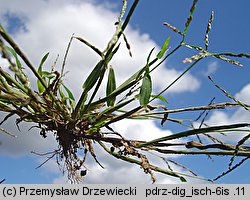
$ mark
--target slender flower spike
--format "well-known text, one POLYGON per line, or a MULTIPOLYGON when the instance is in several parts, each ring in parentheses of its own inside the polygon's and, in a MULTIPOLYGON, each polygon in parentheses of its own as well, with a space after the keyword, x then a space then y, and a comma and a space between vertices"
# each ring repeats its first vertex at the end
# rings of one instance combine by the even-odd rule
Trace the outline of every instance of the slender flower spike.
POLYGON ((175 32, 181 35, 182 35, 181 31, 175 27, 170 24, 166 22, 164 22, 165 27, 166 26, 175 32))
POLYGON ((211 14, 210 18, 208 22, 207 28, 205 36, 205 50, 208 50, 209 40, 209 32, 210 32, 212 27, 212 23, 214 19, 214 11, 212 11, 211 14))
POLYGON ((194 0, 192 6, 190 10, 190 14, 185 24, 185 28, 183 32, 183 36, 184 34, 185 36, 190 25, 193 18, 193 14, 196 8, 196 4, 198 3, 198 0, 194 0))

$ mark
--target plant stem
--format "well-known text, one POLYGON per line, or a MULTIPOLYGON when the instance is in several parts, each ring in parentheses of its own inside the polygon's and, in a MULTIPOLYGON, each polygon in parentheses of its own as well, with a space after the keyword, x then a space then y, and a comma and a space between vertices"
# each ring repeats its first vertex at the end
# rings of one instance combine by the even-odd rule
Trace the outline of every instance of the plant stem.
MULTIPOLYGON (((127 162, 133 163, 139 165, 143 164, 142 163, 142 161, 137 160, 127 156, 125 156, 115 152, 111 152, 103 143, 99 141, 98 143, 103 147, 103 149, 111 155, 119 159, 123 160, 127 162)), ((180 178, 180 176, 176 173, 172 171, 164 169, 151 165, 150 166, 150 167, 152 170, 160 172, 171 176, 180 178)))
POLYGON ((145 143, 137 146, 139 149, 139 147, 143 147, 151 145, 155 143, 157 143, 170 140, 177 139, 190 136, 193 135, 204 133, 214 132, 219 131, 223 131, 240 128, 243 127, 250 127, 250 124, 246 123, 241 123, 243 124, 234 124, 228 125, 216 126, 205 128, 204 128, 189 130, 181 132, 171 135, 155 139, 145 143))
MULTIPOLYGON (((226 102, 224 103, 215 104, 211 105, 201 106, 193 107, 183 108, 168 110, 160 111, 156 112, 152 112, 140 114, 140 116, 157 115, 161 114, 174 113, 184 112, 191 111, 207 110, 218 109, 225 109, 227 107, 238 107, 242 106, 237 103, 226 102)), ((250 105, 244 104, 246 107, 250 107, 250 105)))
MULTIPOLYGON (((160 153, 166 154, 179 155, 207 155, 224 156, 229 156, 234 155, 234 151, 206 151, 208 150, 203 151, 199 151, 181 150, 176 150, 158 149, 159 148, 155 149, 154 148, 151 150, 154 150, 160 153)), ((244 157, 250 157, 250 152, 240 151, 237 154, 237 156, 244 157)))

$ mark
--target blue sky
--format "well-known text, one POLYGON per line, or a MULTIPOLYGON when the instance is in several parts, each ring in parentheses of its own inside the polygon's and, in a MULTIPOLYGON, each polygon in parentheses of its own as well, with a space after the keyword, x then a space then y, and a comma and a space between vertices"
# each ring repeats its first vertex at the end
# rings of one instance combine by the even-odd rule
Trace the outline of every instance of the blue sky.
MULTIPOLYGON (((121 1, 103 0, 71 0, 67 1, 51 0, 27 0, 21 1, 13 0, 0 2, 0 21, 7 29, 28 55, 33 63, 38 64, 41 58, 46 52, 50 51, 50 59, 47 67, 53 64, 57 54, 61 55, 59 62, 61 61, 70 36, 74 33, 92 42, 103 50, 112 35, 114 30, 114 23, 118 17, 121 1)), ((128 28, 126 34, 132 48, 133 58, 130 58, 124 45, 112 64, 116 67, 119 76, 122 81, 145 63, 147 55, 152 47, 159 49, 167 37, 171 36, 170 47, 174 48, 182 39, 162 24, 167 22, 183 30, 192 0, 163 0, 151 1, 147 0, 140 2, 128 28)), ((197 105, 207 105, 214 96, 217 103, 226 101, 230 101, 208 80, 207 76, 212 75, 213 79, 229 92, 246 103, 250 103, 250 59, 239 59, 245 67, 241 68, 213 58, 207 58, 202 61, 174 87, 165 94, 169 102, 168 108, 187 107, 197 105)), ((35 169, 46 159, 30 153, 31 151, 46 152, 57 148, 52 136, 43 141, 35 130, 28 131, 30 125, 26 123, 21 124, 21 133, 17 129, 13 118, 2 126, 17 135, 17 139, 10 138, 4 134, 0 134, 0 180, 5 178, 7 183, 61 183, 65 181, 55 162, 51 161, 42 167, 35 169)), ((215 11, 215 19, 212 25, 209 50, 213 52, 232 52, 239 53, 243 52, 250 53, 250 17, 249 13, 250 1, 218 0, 203 1, 199 0, 187 37, 187 41, 192 44, 203 46, 206 27, 211 11, 215 11)), ((106 166, 105 170, 99 169, 91 159, 86 162, 90 170, 85 183, 150 183, 150 177, 146 175, 137 167, 108 157, 101 149, 97 147, 100 156, 100 160, 106 166)), ((75 94, 79 95, 84 76, 86 76, 97 61, 97 57, 88 49, 78 43, 74 42, 67 66, 68 76, 66 81, 75 94)), ((117 131, 128 137, 135 137, 149 139, 182 130, 185 128, 169 122, 164 128, 159 126, 159 122, 135 122, 125 121, 113 126, 117 131)), ((203 177, 214 178, 226 169, 230 158, 215 157, 211 160, 204 156, 188 157, 178 156, 170 158, 186 165, 203 177)), ((182 62, 187 57, 193 56, 194 52, 184 48, 167 60, 165 64, 154 74, 154 92, 159 91, 188 66, 182 62)), ((249 122, 250 118, 249 113, 237 108, 232 110, 211 112, 207 119, 209 124, 224 124, 240 122, 249 122)), ((216 183, 250 183, 250 176, 248 172, 249 161, 237 170, 221 179, 216 183)), ((178 180, 157 174, 159 183, 178 183, 178 180)), ((188 113, 185 117, 197 117, 200 113, 188 113)), ((231 142, 240 136, 230 137, 231 142)), ((6 64, 4 60, 0 60, 1 66, 6 64)), ((183 117, 183 115, 173 115, 169 117, 183 117)), ((190 183, 198 181, 190 179, 190 183)), ((128 1, 130 6, 132 1, 128 1)))

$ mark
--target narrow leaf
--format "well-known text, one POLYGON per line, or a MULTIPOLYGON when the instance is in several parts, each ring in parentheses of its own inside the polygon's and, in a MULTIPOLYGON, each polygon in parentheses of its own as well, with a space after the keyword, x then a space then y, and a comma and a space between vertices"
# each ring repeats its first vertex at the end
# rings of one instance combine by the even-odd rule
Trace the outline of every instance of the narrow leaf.
POLYGON ((105 62, 108 64, 113 57, 117 52, 119 50, 120 44, 118 44, 116 48, 107 56, 107 59, 105 59, 105 62))
POLYGON ((156 47, 152 48, 147 58, 147 64, 149 64, 150 60, 150 58, 155 48, 156 47))
MULTIPOLYGON (((42 67, 44 63, 48 57, 49 53, 46 53, 43 57, 39 65, 38 70, 39 71, 37 71, 39 75, 43 78, 43 74, 42 67)), ((37 80, 37 85, 39 93, 41 93, 45 91, 45 87, 43 85, 40 80, 37 80)))
POLYGON ((11 48, 7 46, 5 46, 6 49, 11 52, 11 53, 14 57, 15 58, 17 67, 20 69, 22 68, 22 66, 19 60, 15 51, 11 48))
POLYGON ((151 77, 148 75, 143 78, 142 85, 140 91, 140 95, 139 99, 141 107, 142 106, 146 106, 149 102, 150 96, 151 96, 152 88, 152 84, 151 77))
POLYGON ((139 70, 135 73, 123 83, 116 89, 113 91, 111 95, 114 96, 116 96, 120 94, 126 90, 132 87, 136 84, 138 83, 138 82, 142 77, 142 75, 145 71, 148 75, 150 73, 149 70, 149 61, 152 53, 154 49, 154 47, 150 52, 148 58, 147 57, 147 62, 146 66, 145 66, 141 69, 139 70))
POLYGON ((169 36, 164 43, 162 47, 160 52, 157 54, 157 58, 160 59, 162 58, 167 50, 169 44, 170 38, 169 36))
POLYGON ((118 110, 127 105, 133 101, 134 101, 134 99, 130 99, 130 100, 125 101, 116 105, 112 107, 110 107, 101 112, 99 115, 106 116, 107 116, 113 112, 117 111, 118 110))
POLYGON ((9 101, 8 101, 6 105, 4 102, 5 101, 0 98, 0 110, 6 112, 12 112, 13 110, 13 108, 8 105, 7 105, 9 101))
POLYGON ((137 80, 142 74, 145 70, 145 67, 139 70, 139 71, 134 74, 129 78, 121 85, 115 90, 117 91, 121 90, 134 80, 137 80))
POLYGON ((137 81, 145 70, 145 67, 141 69, 134 74, 123 83, 116 89, 113 91, 111 95, 114 96, 116 96, 120 94, 126 90, 130 88, 136 84, 137 82, 137 81))
MULTIPOLYGON (((40 77, 41 76, 45 83, 46 83, 46 79, 45 78, 49 79, 48 80, 48 85, 52 79, 56 78, 56 74, 52 72, 45 71, 39 71, 42 70, 42 68, 40 68, 38 73, 39 73, 40 77)), ((38 89, 40 93, 41 93, 45 91, 45 87, 43 85, 40 80, 37 80, 38 89)))
POLYGON ((62 84, 67 93, 70 100, 75 101, 75 99, 72 92, 63 84, 62 84))
MULTIPOLYGON (((109 96, 116 88, 116 82, 115 78, 114 69, 111 67, 110 66, 109 72, 107 85, 106 90, 106 96, 109 96)), ((108 99, 107 101, 107 105, 109 106, 113 106, 115 102, 116 96, 113 97, 108 99)))
POLYGON ((45 77, 49 79, 49 80, 55 78, 56 76, 56 74, 52 72, 42 71, 42 77, 44 78, 45 77))
POLYGON ((131 47, 124 33, 122 34, 124 39, 124 40, 126 44, 126 46, 129 52, 130 57, 132 57, 131 47))
POLYGON ((103 55, 103 53, 96 47, 88 42, 84 39, 79 37, 73 37, 75 38, 83 43, 88 46, 98 54, 102 57, 103 55))
POLYGON ((87 92, 95 85, 100 76, 102 70, 101 70, 103 66, 103 61, 100 61, 95 67, 85 81, 83 85, 83 89, 87 92))
POLYGON ((152 98, 161 100, 162 101, 166 103, 168 103, 167 99, 163 96, 161 95, 151 95, 152 98))
POLYGON ((155 48, 152 48, 147 58, 147 62, 145 67, 145 71, 146 75, 149 75, 150 71, 149 69, 150 65, 149 66, 151 56, 155 48))
POLYGON ((49 52, 45 54, 42 59, 39 65, 38 69, 38 73, 41 77, 42 75, 42 67, 47 58, 48 58, 49 52))
POLYGON ((45 87, 43 85, 40 80, 37 80, 37 85, 39 93, 43 93, 45 91, 45 87))
POLYGON ((62 90, 60 86, 59 89, 59 93, 61 97, 61 101, 66 105, 67 103, 67 99, 62 90))

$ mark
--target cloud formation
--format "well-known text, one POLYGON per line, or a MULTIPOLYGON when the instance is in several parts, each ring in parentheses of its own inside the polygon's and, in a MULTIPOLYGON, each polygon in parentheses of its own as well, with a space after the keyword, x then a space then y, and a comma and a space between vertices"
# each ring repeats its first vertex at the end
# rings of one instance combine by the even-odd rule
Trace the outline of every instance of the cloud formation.
POLYGON ((213 74, 218 70, 219 66, 218 62, 216 61, 212 61, 214 62, 210 62, 207 67, 206 71, 203 71, 203 75, 207 77, 207 76, 211 76, 213 74))

